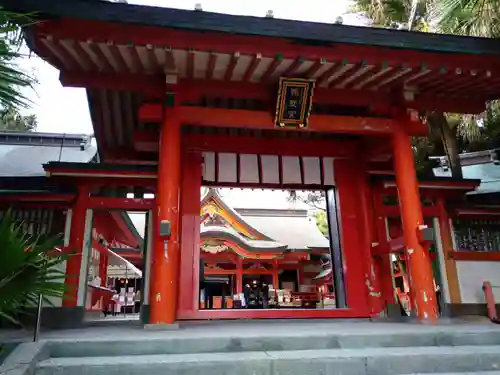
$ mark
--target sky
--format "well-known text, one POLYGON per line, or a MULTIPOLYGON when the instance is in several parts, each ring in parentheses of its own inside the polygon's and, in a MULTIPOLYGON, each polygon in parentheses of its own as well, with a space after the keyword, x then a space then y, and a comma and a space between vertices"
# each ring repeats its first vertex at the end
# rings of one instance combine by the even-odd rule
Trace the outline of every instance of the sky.
MULTIPOLYGON (((85 90, 80 88, 63 88, 59 81, 59 72, 48 64, 34 55, 21 60, 19 64, 23 69, 34 73, 38 81, 34 91, 27 91, 26 95, 32 100, 33 106, 25 112, 36 114, 38 119, 38 132, 75 133, 92 134, 93 130, 87 104, 85 90)), ((344 24, 357 25, 364 23, 357 15, 347 14, 351 0, 335 0, 331 1, 319 0, 296 1, 284 0, 200 0, 196 1, 182 0, 130 0, 128 3, 184 9, 194 9, 196 3, 200 3, 204 11, 224 13, 239 15, 264 16, 268 10, 273 10, 275 18, 330 23, 334 23, 338 16, 343 16, 344 24)), ((26 51, 27 56, 30 51, 26 51)))

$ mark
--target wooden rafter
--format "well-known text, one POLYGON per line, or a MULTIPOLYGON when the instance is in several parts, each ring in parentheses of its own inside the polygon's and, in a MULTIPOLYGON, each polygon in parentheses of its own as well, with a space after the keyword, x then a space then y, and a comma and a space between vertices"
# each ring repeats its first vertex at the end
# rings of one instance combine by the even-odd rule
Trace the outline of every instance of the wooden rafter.
POLYGON ((225 81, 231 81, 234 73, 235 68, 240 58, 240 54, 239 52, 235 52, 231 57, 230 62, 227 68, 226 67, 225 76, 224 74, 225 81))
POLYGON ((251 63, 249 65, 244 75, 243 80, 245 82, 250 82, 256 70, 260 63, 262 58, 261 54, 258 53, 252 57, 251 63))
POLYGON ((214 73, 215 67, 217 60, 217 54, 212 52, 211 52, 207 63, 207 67, 205 73, 205 79, 209 80, 213 79, 213 75, 214 73))
POLYGON ((114 44, 110 41, 107 46, 108 49, 117 68, 116 70, 120 73, 127 73, 129 70, 127 65, 120 51, 119 47, 114 44))
POLYGON ((101 49, 100 45, 95 43, 91 41, 87 41, 86 46, 89 50, 90 52, 94 54, 96 60, 99 68, 98 70, 108 72, 114 72, 114 68, 113 67, 108 60, 108 59, 101 49))

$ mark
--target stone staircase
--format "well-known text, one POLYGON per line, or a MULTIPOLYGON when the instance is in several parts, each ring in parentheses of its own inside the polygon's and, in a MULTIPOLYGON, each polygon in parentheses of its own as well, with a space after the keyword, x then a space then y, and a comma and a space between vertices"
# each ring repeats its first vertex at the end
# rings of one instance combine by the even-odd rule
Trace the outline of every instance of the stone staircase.
POLYGON ((51 338, 39 344, 39 349, 26 374, 43 375, 192 375, 331 375, 341 374, 346 375, 463 374, 500 375, 500 329, 494 325, 477 327, 459 326, 433 327, 416 325, 365 323, 351 329, 333 324, 320 326, 309 323, 300 328, 290 324, 277 329, 271 324, 266 324, 254 329, 232 324, 215 326, 211 329, 181 329, 176 331, 146 332, 138 327, 135 331, 127 327, 127 335, 109 333, 101 337, 87 333, 82 339, 76 332, 72 338, 51 338))

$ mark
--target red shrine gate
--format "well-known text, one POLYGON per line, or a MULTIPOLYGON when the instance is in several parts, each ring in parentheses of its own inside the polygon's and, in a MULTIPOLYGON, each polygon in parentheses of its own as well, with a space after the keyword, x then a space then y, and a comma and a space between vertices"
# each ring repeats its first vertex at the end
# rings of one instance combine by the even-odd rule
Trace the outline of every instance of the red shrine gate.
MULTIPOLYGON (((410 136, 425 135, 428 129, 417 116, 418 111, 481 112, 486 101, 500 97, 498 42, 427 34, 257 18, 99 2, 68 4, 62 0, 7 0, 7 9, 46 16, 26 29, 30 48, 62 72, 60 80, 65 86, 86 87, 102 165, 94 183, 118 186, 128 178, 128 186, 142 185, 155 192, 155 202, 96 197, 83 180, 72 220, 71 245, 83 250, 82 230, 87 208, 104 207, 154 207, 150 294, 150 324, 172 323, 177 319, 248 317, 357 317, 373 315, 377 309, 365 280, 371 273, 377 235, 372 229, 376 213, 369 209, 375 192, 368 175, 381 171, 395 175, 414 305, 419 319, 436 319, 437 308, 410 136), (198 311, 195 300, 198 280, 200 193, 202 178, 215 185, 290 188, 327 188, 334 184, 338 192, 347 308, 327 311, 301 311, 211 312, 198 311), (234 172, 230 179, 226 169, 215 168, 209 179, 207 153, 214 153, 219 162, 234 153, 234 172), (258 161, 270 155, 277 158, 277 172, 268 180, 258 161), (305 158, 316 158, 319 181, 312 182, 305 158), (246 175, 242 162, 248 155, 255 155, 258 166, 246 175), (299 173, 289 180, 287 158, 295 158, 299 173), (170 227, 170 235, 161 236, 160 227, 170 227), (333 183, 326 180, 327 173, 334 175, 333 183)), ((381 281, 390 273, 387 257, 376 266, 381 281)), ((72 258, 67 271, 80 271, 79 257, 72 258)))

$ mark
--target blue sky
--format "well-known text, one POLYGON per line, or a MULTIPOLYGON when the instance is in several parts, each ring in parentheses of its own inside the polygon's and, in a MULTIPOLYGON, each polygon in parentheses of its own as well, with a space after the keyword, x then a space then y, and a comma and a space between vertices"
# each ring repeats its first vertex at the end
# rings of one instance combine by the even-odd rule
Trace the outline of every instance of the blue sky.
MULTIPOLYGON (((20 64, 23 68, 34 73, 39 83, 35 86, 35 92, 27 92, 34 104, 29 112, 37 114, 39 124, 38 131, 43 132, 78 133, 90 134, 93 132, 84 89, 63 88, 59 82, 58 71, 37 57, 33 56, 23 59, 20 64)), ((204 11, 243 15, 264 16, 268 10, 273 10, 276 18, 332 23, 342 14, 345 24, 362 24, 361 20, 354 15, 345 15, 349 8, 350 0, 335 0, 331 1, 319 0, 296 1, 284 0, 231 0, 201 0, 197 1, 175 0, 130 0, 129 3, 186 9, 194 9, 195 3, 201 3, 204 11)))

